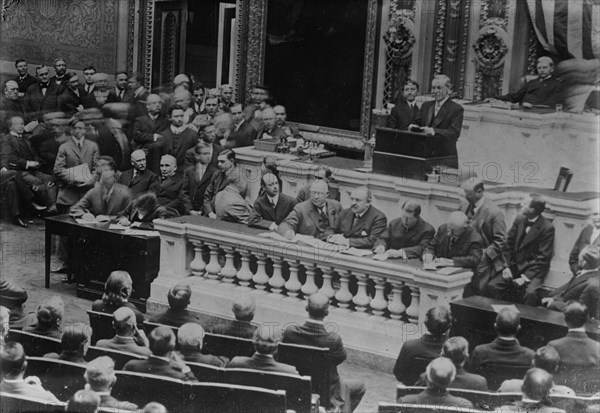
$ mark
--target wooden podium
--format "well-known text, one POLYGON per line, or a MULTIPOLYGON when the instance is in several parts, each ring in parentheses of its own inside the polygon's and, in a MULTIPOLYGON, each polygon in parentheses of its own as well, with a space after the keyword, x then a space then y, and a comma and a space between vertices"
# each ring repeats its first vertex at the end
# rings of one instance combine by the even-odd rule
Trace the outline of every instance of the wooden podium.
POLYGON ((373 172, 421 180, 426 180, 426 174, 431 173, 436 166, 441 169, 456 168, 458 164, 458 156, 448 154, 448 142, 444 139, 422 133, 384 128, 376 128, 376 142, 373 157, 373 172))

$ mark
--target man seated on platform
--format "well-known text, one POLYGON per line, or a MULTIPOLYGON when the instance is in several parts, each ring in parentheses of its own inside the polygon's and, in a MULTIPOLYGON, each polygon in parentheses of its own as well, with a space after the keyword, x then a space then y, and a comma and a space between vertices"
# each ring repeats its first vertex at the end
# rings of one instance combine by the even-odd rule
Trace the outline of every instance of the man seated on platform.
MULTIPOLYGON (((424 102, 414 123, 409 126, 409 130, 417 130, 427 134, 441 139, 437 146, 435 155, 439 157, 457 157, 456 143, 459 138, 462 127, 464 110, 462 106, 452 101, 450 97, 452 85, 450 78, 443 74, 434 76, 431 87, 435 100, 424 102)), ((447 166, 458 167, 457 163, 449 163, 447 166)))
POLYGON ((167 295, 169 306, 169 308, 162 312, 152 316, 149 321, 155 323, 178 327, 186 323, 199 323, 200 319, 190 312, 187 308, 190 302, 192 291, 189 283, 183 281, 177 283, 171 287, 167 295))
MULTIPOLYGON (((559 353, 551 346, 545 346, 537 349, 532 362, 532 367, 541 369, 552 375, 556 374, 560 361, 559 353)), ((498 390, 499 393, 503 393, 520 392, 523 384, 523 379, 508 379, 501 384, 498 390)), ((553 383, 552 387, 550 390, 550 395, 568 395, 575 396, 575 392, 567 386, 557 385, 553 383)))
POLYGON ((133 140, 139 149, 145 149, 148 153, 148 168, 157 174, 159 171, 159 166, 160 154, 162 154, 162 143, 163 137, 161 132, 168 128, 170 124, 169 120, 162 112, 163 100, 158 94, 151 94, 147 96, 146 105, 147 114, 135 119, 132 130, 133 140))
POLYGON ((159 180, 158 175, 157 175, 146 167, 146 153, 142 150, 139 149, 132 152, 130 157, 132 168, 121 173, 118 180, 119 183, 130 188, 133 199, 148 191, 153 183, 159 180))
POLYGON ((132 291, 132 280, 130 275, 127 271, 117 270, 111 272, 105 284, 104 293, 101 299, 95 300, 92 305, 92 311, 113 314, 118 308, 125 307, 132 309, 136 316, 136 321, 138 328, 142 329, 144 320, 144 315, 138 310, 134 304, 129 301, 132 291))
MULTIPOLYGON (((207 124, 202 124, 198 132, 199 142, 203 142, 207 144, 210 152, 209 165, 215 168, 217 167, 218 154, 225 149, 217 143, 215 143, 216 138, 215 125, 211 123, 207 124)), ((184 171, 191 166, 196 166, 198 159, 198 147, 197 145, 193 148, 189 149, 186 153, 184 163, 184 171)))
POLYGON ((296 137, 301 137, 298 127, 296 126, 289 125, 286 120, 287 120, 287 115, 285 107, 281 105, 277 105, 273 107, 276 119, 276 124, 279 128, 283 130, 287 138, 296 137))
POLYGON ((177 106, 171 106, 167 112, 171 126, 160 132, 163 138, 161 139, 162 147, 161 154, 171 154, 177 159, 177 168, 183 173, 184 158, 187 150, 194 148, 198 141, 197 132, 184 124, 184 108, 177 106))
POLYGON ((100 398, 100 407, 112 408, 124 411, 133 411, 137 410, 138 406, 132 403, 125 401, 120 401, 111 396, 111 392, 117 380, 114 368, 114 362, 109 356, 101 356, 89 362, 84 375, 86 382, 85 389, 95 392, 100 398))
POLYGON ((226 147, 229 137, 232 133, 234 129, 234 125, 232 117, 230 113, 220 113, 215 116, 214 120, 215 130, 215 142, 219 144, 222 147, 226 147))
POLYGON ((136 322, 136 316, 132 309, 126 307, 122 307, 113 312, 113 327, 115 331, 115 336, 111 339, 101 339, 96 344, 97 347, 110 349, 147 356, 151 354, 149 347, 149 341, 143 331, 138 330, 136 322))
POLYGON ((457 211, 451 213, 446 224, 442 224, 438 229, 436 234, 427 247, 423 256, 423 261, 425 264, 434 261, 443 266, 450 266, 466 268, 472 270, 474 274, 473 279, 477 277, 477 267, 481 259, 483 241, 477 230, 469 225, 467 217, 463 212, 457 211))
POLYGON ((574 276, 575 276, 582 270, 579 266, 579 253, 584 247, 590 244, 600 248, 600 210, 599 210, 592 213, 591 218, 591 224, 585 226, 580 233, 571 251, 569 258, 569 265, 574 276))
POLYGON ((126 186, 116 183, 116 165, 112 159, 103 166, 99 182, 92 189, 88 191, 80 201, 71 208, 71 214, 81 216, 81 219, 92 220, 101 215, 113 220, 123 212, 131 204, 132 200, 130 190, 126 186))
POLYGON ((197 321, 183 324, 179 329, 177 335, 177 339, 180 352, 186 362, 202 363, 212 365, 219 367, 225 367, 229 361, 228 357, 205 354, 201 353, 204 337, 204 329, 197 321))
POLYGON ((185 381, 197 381, 190 368, 185 363, 182 357, 175 350, 176 338, 171 328, 166 326, 161 326, 154 329, 150 334, 149 338, 152 354, 147 360, 132 360, 126 363, 123 369, 125 371, 153 374, 161 376, 169 377, 185 381))
POLYGON ((247 183, 239 178, 239 176, 229 175, 226 180, 227 184, 224 189, 215 195, 215 213, 217 219, 237 223, 248 224, 253 211, 252 205, 246 200, 245 195, 247 191, 247 183))
POLYGON ((540 413, 565 413, 565 411, 557 408, 551 407, 551 401, 549 397, 553 384, 552 375, 546 371, 538 368, 533 368, 528 370, 524 377, 521 389, 523 395, 522 400, 509 405, 505 405, 497 408, 494 412, 502 413, 517 412, 540 413))
POLYGON ((227 109, 231 108, 234 104, 235 103, 232 99, 233 95, 233 89, 231 85, 227 84, 224 84, 219 87, 219 106, 222 108, 226 107, 227 109))
POLYGON ((261 187, 263 194, 258 196, 254 204, 254 211, 250 219, 250 223, 254 226, 275 231, 281 223, 290 213, 297 203, 295 199, 281 192, 279 180, 277 176, 270 171, 261 176, 261 187))
POLYGON ((409 79, 403 84, 402 92, 391 111, 387 127, 400 130, 407 130, 410 124, 414 124, 419 114, 420 109, 415 100, 419 92, 419 85, 415 80, 409 79))
POLYGON ((421 207, 415 200, 408 200, 403 203, 400 217, 390 221, 387 228, 375 242, 373 250, 375 254, 381 254, 389 250, 388 258, 421 259, 426 248, 435 234, 435 230, 432 225, 425 221, 420 217, 421 211, 421 207))
POLYGON ((181 174, 176 174, 177 166, 177 160, 171 155, 162 155, 160 162, 160 170, 161 174, 160 179, 151 186, 150 190, 156 193, 160 205, 176 211, 180 214, 183 214, 185 207, 183 189, 183 178, 181 174))
POLYGON ((143 229, 154 229, 153 220, 156 219, 166 219, 178 216, 179 215, 177 211, 173 209, 161 206, 155 193, 151 192, 148 192, 141 195, 132 202, 128 207, 123 210, 118 218, 117 223, 123 226, 131 226, 143 229))
POLYGON ((382 235, 386 228, 387 224, 387 218, 384 213, 371 205, 372 196, 369 190, 365 185, 354 189, 350 194, 351 207, 343 210, 338 221, 336 226, 332 228, 333 234, 327 237, 327 241, 341 246, 366 249, 372 249, 375 241, 382 235))
POLYGON ((328 194, 328 186, 326 182, 319 180, 311 184, 310 199, 296 205, 288 216, 278 227, 277 232, 289 239, 293 239, 296 233, 303 235, 311 236, 318 239, 322 239, 329 234, 325 233, 329 228, 336 227, 342 208, 341 204, 335 200, 327 198, 328 194))
POLYGON ((430 362, 426 369, 425 376, 427 384, 427 388, 420 393, 416 394, 407 395, 398 399, 397 403, 442 406, 474 407, 472 403, 464 398, 453 396, 447 391, 448 387, 452 387, 452 384, 456 376, 456 369, 452 361, 444 357, 439 357, 430 362))
POLYGON ((516 217, 511 228, 508 233, 504 253, 508 266, 502 273, 491 280, 488 285, 488 292, 490 296, 515 301, 519 301, 529 305, 536 306, 540 303, 539 291, 549 270, 554 248, 555 229, 551 221, 542 215, 547 203, 543 197, 533 194, 528 200, 521 204, 522 214, 516 217))
POLYGON ((263 131, 259 139, 271 139, 278 138, 282 139, 286 137, 285 133, 276 123, 275 111, 272 107, 268 106, 263 109, 260 114, 264 127, 263 131))
POLYGON ((589 245, 582 249, 579 255, 578 273, 568 282, 552 292, 550 296, 542 299, 542 304, 555 311, 563 311, 566 306, 568 301, 573 300, 579 301, 586 305, 592 318, 600 319, 600 279, 599 275, 600 253, 597 246, 589 245))
POLYGON ((35 376, 24 377, 27 366, 26 355, 22 345, 16 342, 9 342, 4 344, 0 349, 0 358, 2 361, 0 364, 0 371, 2 378, 0 385, 0 391, 11 394, 33 398, 44 401, 59 402, 59 400, 50 392, 44 389, 39 378, 35 376))
POLYGON ((210 163, 212 154, 211 145, 201 140, 195 147, 195 165, 188 167, 184 172, 184 180, 183 187, 185 207, 186 213, 196 216, 202 215, 204 211, 204 195, 207 188, 216 169, 217 168, 210 163))
MULTIPOLYGON (((204 213, 211 218, 216 218, 215 207, 215 200, 216 194, 224 189, 229 182, 228 177, 233 176, 239 177, 241 172, 237 166, 236 153, 230 149, 226 149, 218 154, 217 162, 218 170, 213 173, 211 180, 204 194, 204 213)), ((245 193, 241 196, 245 197, 245 193)))
POLYGON ((240 368, 285 373, 295 375, 299 375, 297 370, 294 366, 275 361, 274 356, 277 350, 279 342, 282 340, 282 332, 278 329, 265 327, 256 330, 253 337, 253 343, 255 351, 252 357, 238 356, 234 357, 227 368, 240 368))
POLYGON ((503 308, 497 314, 494 328, 497 334, 497 338, 490 343, 478 345, 473 352, 471 361, 469 365, 469 371, 478 374, 485 375, 485 365, 492 363, 496 365, 513 366, 530 366, 534 355, 534 351, 526 347, 522 347, 516 337, 520 330, 520 317, 519 312, 515 309, 507 308, 503 308))
POLYGON ((256 130, 249 122, 245 120, 242 105, 239 103, 235 103, 231 108, 231 114, 234 125, 232 133, 228 136, 226 144, 227 147, 232 148, 252 146, 257 134, 256 130))
POLYGON ((399 382, 411 387, 419 377, 423 367, 415 366, 415 360, 424 361, 429 361, 434 359, 440 355, 444 343, 447 339, 452 322, 452 317, 449 307, 445 306, 438 306, 430 308, 426 313, 424 324, 428 331, 419 338, 406 341, 402 346, 393 371, 396 378, 399 382))
POLYGON ((339 375, 337 367, 348 357, 341 338, 337 333, 326 328, 324 321, 329 312, 329 298, 323 294, 317 292, 308 297, 306 309, 308 313, 308 320, 302 325, 292 325, 287 327, 284 332, 283 342, 319 347, 329 348, 332 365, 331 372, 330 403, 334 409, 338 408, 343 412, 353 412, 360 403, 365 393, 365 387, 364 382, 354 379, 342 379, 339 375))
MULTIPOLYGON (((557 380, 572 388, 577 392, 590 391, 585 389, 585 381, 589 379, 597 380, 600 375, 600 343, 590 338, 585 331, 585 326, 589 316, 587 307, 583 304, 577 301, 570 301, 566 306, 564 310, 564 318, 568 328, 568 333, 562 338, 550 341, 548 345, 553 347, 558 351, 560 358, 560 365, 557 374, 557 380)), ((597 387, 594 391, 598 391, 597 387)))
POLYGON ((472 178, 467 180, 461 185, 464 191, 465 199, 459 206, 460 211, 466 214, 470 226, 478 232, 482 239, 482 256, 477 268, 477 275, 467 287, 465 296, 479 295, 486 290, 486 286, 493 277, 501 272, 506 266, 503 253, 506 234, 506 225, 504 215, 484 194, 484 182, 480 179, 472 178))
POLYGON ((217 325, 210 326, 213 333, 236 337, 240 338, 251 339, 254 335, 258 325, 252 322, 256 309, 256 302, 253 295, 240 293, 235 296, 232 301, 231 309, 234 316, 235 320, 231 322, 225 320, 217 322, 217 325))
POLYGON ((554 108, 556 104, 561 103, 562 96, 561 87, 561 83, 559 79, 553 76, 554 68, 554 62, 550 57, 546 56, 538 57, 536 67, 539 76, 529 81, 520 89, 516 92, 496 97, 499 100, 515 103, 519 103, 525 108, 530 108, 534 106, 545 106, 554 108))
POLYGON ((319 181, 323 181, 327 183, 329 192, 328 194, 328 198, 340 201, 340 193, 338 189, 332 188, 329 183, 333 180, 332 171, 326 166, 322 165, 314 172, 313 177, 313 181, 304 186, 299 190, 296 198, 298 203, 300 203, 310 199, 311 186, 313 182, 319 181))

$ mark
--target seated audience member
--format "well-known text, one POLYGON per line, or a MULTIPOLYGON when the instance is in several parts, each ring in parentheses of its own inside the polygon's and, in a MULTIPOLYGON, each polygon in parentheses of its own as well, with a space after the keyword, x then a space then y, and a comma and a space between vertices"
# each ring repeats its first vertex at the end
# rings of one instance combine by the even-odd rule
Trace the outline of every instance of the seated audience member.
POLYGON ((539 413, 566 413, 563 410, 551 407, 551 401, 549 397, 553 384, 552 375, 546 371, 538 368, 531 368, 525 375, 521 389, 523 395, 522 400, 513 404, 499 407, 494 411, 500 413, 516 412, 539 413))
POLYGON ((332 363, 331 370, 330 402, 332 406, 346 413, 353 412, 360 403, 365 393, 365 386, 363 382, 355 379, 342 379, 338 374, 337 366, 346 360, 347 354, 340 335, 325 328, 324 320, 329 311, 329 298, 323 294, 317 292, 308 297, 306 309, 308 313, 308 320, 302 325, 292 325, 285 328, 283 342, 329 348, 332 363))
POLYGON ((304 186, 298 191, 297 198, 297 202, 300 203, 310 199, 311 186, 314 181, 323 181, 327 183, 328 189, 328 198, 340 201, 340 193, 338 189, 331 187, 330 182, 333 182, 332 171, 328 167, 324 166, 319 166, 317 170, 314 173, 313 177, 313 181, 304 186))
POLYGON ((162 154, 170 154, 174 156, 177 162, 178 169, 183 173, 183 168, 186 151, 195 147, 198 142, 197 131, 187 127, 184 122, 184 117, 185 113, 184 109, 178 106, 171 106, 167 112, 171 126, 159 133, 164 137, 161 140, 163 145, 162 154))
POLYGON ((219 99, 219 104, 221 107, 225 107, 230 108, 236 103, 232 101, 233 93, 233 88, 228 84, 224 84, 220 86, 219 90, 220 94, 219 99))
POLYGON ((204 354, 201 352, 203 344, 204 334, 204 330, 202 326, 196 322, 189 322, 180 326, 177 336, 179 351, 186 362, 191 362, 200 363, 223 367, 229 362, 228 358, 221 356, 216 356, 208 354, 204 354))
POLYGON ((419 394, 407 395, 398 399, 399 403, 444 406, 473 407, 472 403, 464 398, 453 396, 448 392, 448 387, 452 387, 452 384, 456 376, 456 369, 452 361, 444 357, 440 357, 431 361, 428 365, 425 372, 425 380, 428 387, 419 394))
POLYGON ((166 407, 161 404, 157 402, 151 402, 147 404, 146 404, 140 413, 168 413, 166 407))
MULTIPOLYGON (((13 116, 20 116, 25 117, 26 113, 26 108, 24 107, 24 103, 19 97, 19 86, 16 80, 9 80, 4 83, 4 93, 0 100, 0 120, 2 123, 13 116)), ((4 129, 4 125, 2 125, 2 129, 4 129)))
POLYGON ((23 322, 23 306, 28 298, 27 292, 22 288, 14 286, 0 275, 0 303, 10 311, 10 317, 8 321, 11 328, 16 327, 21 327, 21 323, 23 322))
POLYGON ((0 349, 0 371, 2 378, 0 385, 1 392, 34 398, 40 400, 55 402, 59 401, 51 392, 47 391, 42 387, 40 379, 34 376, 24 377, 27 366, 26 355, 22 345, 16 342, 7 342, 0 349))
POLYGON ((584 382, 586 378, 592 377, 597 380, 600 375, 600 343, 588 337, 585 329, 585 325, 588 320, 588 308, 583 304, 576 301, 569 301, 564 308, 564 318, 569 330, 566 336, 549 342, 548 345, 556 349, 560 357, 560 363, 557 375, 557 381, 561 382, 577 391, 581 391, 585 386, 584 382))
POLYGON ((204 102, 205 112, 197 115, 193 122, 194 125, 199 128, 201 124, 211 122, 213 121, 219 110, 218 101, 218 97, 214 96, 209 93, 204 102))
POLYGON ((237 294, 232 301, 231 309, 235 319, 235 322, 230 323, 225 321, 210 326, 212 333, 219 334, 241 338, 251 339, 253 336, 257 328, 256 324, 252 323, 256 309, 256 302, 254 296, 247 294, 237 294))
POLYGON ((381 236, 385 230, 387 225, 387 219, 384 213, 371 205, 371 193, 367 187, 363 186, 354 189, 350 195, 351 204, 350 208, 345 209, 340 213, 340 217, 336 225, 332 230, 334 234, 327 238, 328 242, 347 247, 361 248, 366 249, 372 249, 375 240, 381 236))
POLYGON ((87 383, 84 389, 94 391, 100 398, 100 407, 104 407, 113 408, 125 411, 134 411, 139 407, 135 404, 124 401, 120 401, 111 396, 111 392, 117 380, 114 369, 114 362, 109 356, 101 356, 89 362, 84 373, 84 377, 87 383))
POLYGON ((58 107, 58 100, 59 88, 56 83, 50 82, 49 75, 49 68, 44 65, 36 66, 36 76, 38 81, 28 87, 23 99, 26 112, 29 113, 32 119, 41 120, 43 113, 56 111, 58 107))
POLYGON ((159 180, 158 175, 146 168, 146 153, 142 150, 136 150, 131 153, 131 162, 132 168, 121 173, 118 180, 118 183, 127 186, 131 191, 133 199, 149 190, 153 183, 159 180))
POLYGON ((156 94, 151 94, 147 96, 146 105, 147 114, 141 116, 135 120, 132 130, 133 139, 138 149, 144 149, 148 151, 148 168, 157 174, 159 171, 159 166, 156 161, 160 159, 160 154, 162 153, 163 137, 161 132, 168 128, 170 124, 169 120, 162 112, 162 108, 163 102, 161 97, 156 94))
POLYGON ((409 125, 414 124, 419 114, 419 107, 415 100, 419 92, 419 85, 416 81, 409 79, 403 84, 402 92, 391 111, 387 126, 394 129, 401 130, 407 130, 409 125))
POLYGON ((427 360, 432 360, 439 356, 441 352, 443 344, 447 340, 449 331, 452 323, 452 316, 450 310, 447 306, 438 306, 430 308, 427 312, 424 324, 427 329, 427 333, 423 334, 420 338, 406 341, 402 346, 398 357, 394 367, 394 375, 398 381, 408 386, 412 386, 419 377, 423 370, 417 371, 413 363, 416 358, 427 360))
POLYGON ((519 103, 526 108, 530 108, 533 106, 547 106, 554 108, 556 104, 561 103, 562 96, 560 80, 553 75, 554 69, 554 62, 549 56, 543 56, 537 59, 537 67, 538 77, 529 81, 520 89, 516 92, 497 97, 498 100, 507 101, 514 103, 519 103))
POLYGON ((551 309, 558 311, 563 311, 568 301, 575 300, 582 302, 588 309, 591 317, 596 318, 600 318, 600 281, 598 268, 600 263, 600 253, 597 246, 589 245, 582 249, 579 255, 578 271, 577 275, 573 276, 570 281, 552 292, 550 297, 542 298, 542 304, 546 305, 551 309))
POLYGON ((64 301, 58 296, 54 296, 39 304, 36 314, 36 322, 23 328, 23 331, 32 333, 48 337, 60 339, 62 335, 62 322, 64 314, 64 301))
POLYGON ((157 196, 152 191, 139 196, 126 208, 122 211, 120 216, 117 221, 120 225, 127 226, 133 225, 143 229, 150 229, 154 228, 153 223, 153 219, 166 219, 178 216, 178 212, 170 208, 159 205, 157 196))
POLYGON ((202 114, 205 113, 204 103, 205 91, 205 85, 201 82, 194 82, 192 89, 193 97, 192 109, 198 114, 202 114))
POLYGON ((191 105, 192 103, 192 93, 188 90, 177 90, 173 95, 173 102, 174 106, 179 107, 183 110, 183 125, 184 125, 195 132, 197 132, 197 127, 192 123, 194 119, 197 114, 191 105))
POLYGON ((68 115, 69 117, 78 112, 83 111, 82 99, 84 98, 84 94, 80 87, 79 76, 76 72, 68 72, 65 76, 67 86, 62 93, 58 95, 58 109, 68 115))
POLYGON ((252 357, 237 356, 232 359, 227 368, 242 368, 277 372, 298 375, 298 372, 294 366, 278 362, 274 360, 274 355, 282 338, 282 333, 278 330, 265 327, 266 328, 258 328, 255 332, 253 338, 253 343, 255 351, 252 357))
POLYGON ((473 352, 469 370, 474 373, 480 374, 484 373, 484 365, 490 363, 507 366, 530 366, 534 355, 534 351, 526 347, 521 346, 516 337, 520 330, 520 315, 516 309, 503 308, 497 315, 494 327, 498 337, 490 343, 478 345, 473 352))
POLYGON ((451 213, 446 224, 442 224, 438 229, 436 234, 427 247, 423 256, 423 262, 428 263, 435 259, 438 263, 449 266, 461 267, 471 269, 476 277, 478 265, 481 259, 483 241, 477 230, 472 227, 468 224, 467 216, 462 212, 456 211, 451 213))
POLYGON ((170 327, 161 326, 154 329, 149 335, 150 349, 152 354, 147 360, 132 360, 126 363, 123 369, 125 371, 153 374, 188 381, 195 381, 196 379, 194 375, 178 353, 173 351, 175 347, 176 341, 175 335, 170 327))
POLYGON ((81 324, 75 324, 73 325, 69 325, 62 334, 61 341, 62 350, 60 354, 54 353, 48 353, 43 356, 47 358, 57 359, 81 364, 85 364, 87 363, 84 357, 90 340, 91 330, 89 326, 81 324))
POLYGON ((211 144, 201 141, 195 146, 194 152, 196 163, 184 170, 183 188, 185 207, 186 213, 197 216, 203 214, 204 210, 204 195, 209 184, 216 169, 211 163, 212 151, 211 144))
MULTIPOLYGON (((211 218, 216 218, 215 207, 215 200, 216 194, 223 190, 229 182, 230 177, 240 177, 240 171, 237 165, 235 152, 230 149, 226 149, 218 154, 217 167, 219 168, 213 174, 204 194, 204 213, 211 218)), ((245 193, 241 196, 245 197, 245 193)))
POLYGON ((142 76, 138 74, 135 74, 128 79, 128 88, 133 92, 126 96, 126 100, 130 105, 128 119, 132 126, 138 118, 148 114, 147 107, 147 100, 149 96, 149 93, 144 86, 144 80, 142 76))
MULTIPOLYGON (((205 142, 208 146, 210 155, 209 159, 209 163, 213 168, 217 168, 218 162, 218 156, 225 148, 215 142, 216 138, 215 125, 211 123, 209 124, 202 124, 198 132, 199 142, 205 142)), ((196 146, 187 151, 184 159, 184 163, 183 167, 184 171, 191 166, 195 166, 198 162, 198 147, 196 146)))
POLYGON ((549 270, 554 248, 555 229, 552 223, 541 214, 545 209, 546 203, 544 199, 538 195, 531 195, 530 199, 522 205, 522 214, 517 217, 508 233, 504 252, 508 267, 499 275, 495 276, 488 285, 488 290, 493 297, 506 299, 514 301, 520 301, 528 305, 536 306, 540 304, 539 291, 549 270))
POLYGON ((136 316, 138 328, 143 326, 144 317, 142 313, 138 311, 136 306, 128 301, 132 292, 132 279, 128 272, 119 270, 111 272, 105 284, 105 289, 102 298, 93 302, 92 309, 94 311, 112 314, 120 307, 127 307, 133 310, 136 316))
POLYGON ((92 77, 94 84, 94 88, 92 92, 82 98, 81 103, 85 109, 94 108, 101 108, 107 103, 115 102, 117 101, 116 97, 112 94, 108 84, 109 79, 107 74, 103 73, 95 73, 92 77))
POLYGON ((90 390, 79 390, 70 398, 66 405, 65 412, 70 413, 96 413, 100 405, 101 400, 98 394, 90 390))
POLYGON ((136 319, 134 311, 127 307, 122 307, 113 312, 113 327, 116 335, 111 339, 101 339, 96 344, 97 347, 105 348, 148 356, 151 354, 148 340, 143 330, 138 330, 136 323, 136 319))
POLYGON ((71 208, 71 214, 80 215, 84 219, 94 220, 98 216, 102 215, 114 220, 126 209, 130 206, 132 199, 130 190, 126 186, 116 183, 117 175, 115 162, 111 161, 102 167, 99 183, 86 193, 82 199, 71 208))
POLYGON ((260 116, 264 125, 264 129, 259 139, 272 139, 277 138, 281 139, 286 137, 285 133, 282 129, 277 126, 275 112, 272 107, 265 107, 261 112, 260 116))
POLYGON ((199 318, 197 317, 187 309, 190 302, 192 292, 189 283, 182 281, 172 286, 168 292, 167 297, 169 305, 169 308, 163 312, 153 315, 150 319, 151 322, 178 327, 186 323, 200 323, 199 318))
POLYGON ((278 178, 274 173, 267 172, 261 176, 261 185, 262 195, 259 195, 254 203, 254 211, 249 221, 252 225, 273 231, 277 230, 278 226, 289 214, 293 209, 296 204, 296 200, 280 191, 280 183, 278 178))
POLYGON ((374 248, 374 254, 380 254, 392 249, 395 252, 387 254, 391 258, 397 258, 410 259, 421 258, 426 248, 435 234, 435 229, 428 223, 420 217, 421 211, 421 207, 416 201, 408 200, 402 206, 401 217, 394 219, 390 221, 387 228, 379 238, 375 241, 374 248))
MULTIPOLYGON (((560 357, 557 351, 551 346, 545 346, 537 349, 532 362, 532 367, 541 369, 553 375, 557 372, 559 365, 560 357)), ((497 391, 501 393, 520 392, 523 384, 523 379, 510 379, 504 381, 497 391)), ((552 387, 550 390, 550 395, 575 395, 574 391, 568 387, 561 385, 557 385, 553 383, 552 387)))
POLYGON ((245 120, 242 105, 236 102, 231 108, 231 114, 234 125, 232 133, 228 136, 226 144, 227 147, 232 148, 244 147, 253 145, 257 135, 257 131, 249 122, 245 120))
POLYGON ((322 181, 315 181, 311 186, 311 198, 296 205, 285 220, 278 227, 277 232, 289 239, 293 239, 296 233, 322 239, 328 235, 326 231, 331 228, 336 226, 339 219, 342 208, 341 204, 335 200, 327 198, 328 194, 328 185, 322 181))
POLYGON ((71 130, 66 127, 69 121, 62 112, 45 113, 42 122, 37 126, 33 130, 29 140, 33 148, 40 158, 40 166, 39 170, 49 175, 54 175, 54 166, 60 145, 72 138, 71 130))
POLYGON ((159 204, 162 206, 176 211, 180 214, 184 213, 183 176, 176 173, 177 165, 176 159, 171 155, 162 155, 160 162, 160 179, 151 185, 150 190, 156 193, 159 204))
POLYGON ((244 196, 247 191, 247 184, 236 176, 229 176, 226 181, 227 183, 226 187, 215 195, 215 213, 217 219, 237 223, 248 224, 253 210, 252 205, 246 200, 244 196))
POLYGON ((287 117, 286 108, 281 105, 277 105, 273 107, 276 119, 276 125, 283 130, 287 138, 301 137, 298 127, 287 124, 287 117))
POLYGON ((227 142, 229 137, 233 131, 234 127, 233 120, 230 113, 220 113, 214 117, 215 133, 215 141, 222 147, 226 147, 227 142))
POLYGON ((600 211, 592 212, 591 219, 592 223, 584 227, 580 233, 571 251, 569 258, 569 263, 573 276, 577 276, 581 269, 579 265, 579 255, 582 249, 589 245, 594 245, 600 249, 600 211))

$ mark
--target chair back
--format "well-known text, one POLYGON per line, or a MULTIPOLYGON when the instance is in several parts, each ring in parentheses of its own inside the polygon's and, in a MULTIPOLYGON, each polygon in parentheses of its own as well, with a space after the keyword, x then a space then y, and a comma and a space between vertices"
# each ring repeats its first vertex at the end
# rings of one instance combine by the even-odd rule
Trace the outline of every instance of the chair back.
POLYGON ((53 402, 43 401, 25 396, 18 395, 2 392, 0 392, 0 412, 13 412, 42 413, 64 413, 66 404, 62 402, 53 402))
POLYGON ((60 400, 67 400, 77 391, 84 388, 85 383, 84 374, 86 370, 86 365, 60 360, 40 357, 28 357, 27 360, 26 376, 35 376, 40 379, 44 388, 52 393, 60 400))
POLYGON ((438 405, 412 404, 379 402, 378 407, 378 412, 381 413, 443 413, 447 412, 474 413, 482 413, 486 411, 473 408, 465 407, 446 406, 438 405))
POLYGON ((250 369, 236 368, 226 369, 227 383, 248 386, 255 386, 275 390, 284 390, 286 394, 287 409, 293 410, 297 413, 310 413, 311 409, 311 378, 307 376, 300 376, 291 374, 250 369))
POLYGON ((113 322, 113 318, 112 314, 111 314, 89 310, 87 312, 91 328, 92 328, 91 345, 95 345, 99 339, 111 339, 115 334, 112 323, 113 322))
POLYGON ((226 383, 226 374, 225 369, 212 365, 196 362, 186 362, 186 365, 188 365, 196 378, 201 382, 209 382, 226 383))
POLYGON ((119 400, 123 400, 143 406, 152 401, 158 401, 166 407, 169 412, 184 412, 186 397, 184 390, 184 383, 182 380, 150 374, 125 371, 116 371, 117 380, 111 392, 112 396, 119 400))
POLYGON ((211 413, 243 413, 250 412, 273 413, 286 413, 286 395, 285 391, 279 390, 271 390, 263 388, 220 383, 196 383, 186 383, 185 397, 188 401, 183 412, 190 413, 204 412, 211 413))
POLYGON ((572 389, 578 394, 588 395, 598 393, 600 390, 600 368, 580 365, 578 366, 570 366, 568 367, 561 364, 558 371, 554 376, 555 383, 563 384, 572 389))
POLYGON ((206 333, 204 337, 203 353, 221 356, 224 356, 230 359, 236 356, 244 356, 251 357, 254 353, 254 346, 252 340, 239 338, 231 336, 220 335, 216 334, 206 333))
MULTIPOLYGON (((484 410, 492 410, 496 408, 522 399, 522 395, 520 392, 516 393, 506 393, 486 392, 473 390, 449 388, 448 390, 451 395, 469 400, 477 407, 484 410)), ((418 394, 425 390, 426 387, 420 386, 405 386, 402 384, 398 384, 396 398, 398 400, 404 396, 418 394)))
POLYGON ((23 331, 9 329, 6 341, 12 341, 19 342, 23 347, 26 355, 40 357, 48 353, 61 353, 62 349, 61 340, 23 331))
POLYGON ((179 328, 174 326, 166 325, 161 324, 147 321, 144 321, 143 326, 144 332, 146 333, 147 337, 155 328, 160 327, 166 327, 171 328, 176 338, 178 333, 179 328))
POLYGON ((591 396, 589 397, 573 395, 574 396, 566 395, 551 395, 552 406, 559 408, 568 412, 576 413, 581 412, 586 412, 588 407, 595 405, 600 405, 600 396, 591 396))
POLYGON ((482 363, 479 373, 487 379, 488 387, 491 390, 496 391, 505 380, 524 377, 525 373, 531 368, 531 365, 524 366, 492 363, 486 362, 488 363, 482 363))
POLYGON ((102 356, 108 356, 114 361, 115 365, 115 370, 122 370, 124 366, 128 361, 133 360, 143 360, 148 357, 142 355, 106 348, 94 346, 90 346, 86 354, 86 360, 90 361, 102 356))
POLYGON ((245 322, 234 319, 220 317, 210 320, 207 324, 203 323, 202 324, 208 332, 215 334, 225 335, 242 338, 252 339, 254 333, 258 327, 258 325, 254 323, 245 322))

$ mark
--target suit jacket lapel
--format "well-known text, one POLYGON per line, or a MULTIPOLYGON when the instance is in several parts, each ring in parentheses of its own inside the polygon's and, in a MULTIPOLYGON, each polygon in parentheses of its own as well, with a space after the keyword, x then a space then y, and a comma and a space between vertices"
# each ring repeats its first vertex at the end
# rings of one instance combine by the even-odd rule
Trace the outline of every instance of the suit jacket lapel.
POLYGON ((447 108, 447 104, 449 101, 448 99, 441 107, 436 116, 435 113, 435 103, 432 108, 433 108, 434 118, 432 123, 431 126, 434 127, 438 126, 441 122, 446 116, 447 108))
MULTIPOLYGON (((543 222, 543 217, 540 215, 536 222, 531 226, 529 232, 527 232, 521 244, 521 248, 527 244, 532 241, 539 235, 543 222)), ((523 226, 523 230, 525 230, 524 225, 523 226)))

